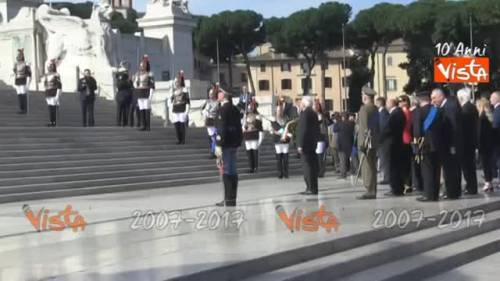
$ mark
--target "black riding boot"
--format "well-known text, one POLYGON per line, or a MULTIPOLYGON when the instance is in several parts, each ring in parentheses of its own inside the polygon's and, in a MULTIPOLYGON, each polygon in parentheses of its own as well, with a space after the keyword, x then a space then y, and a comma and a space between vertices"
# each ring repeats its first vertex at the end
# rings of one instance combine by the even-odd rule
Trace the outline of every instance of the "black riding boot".
POLYGON ((257 149, 258 150, 253 150, 254 157, 253 155, 254 164, 253 165, 255 173, 259 172, 258 171, 259 165, 259 150, 257 149))
POLYGON ((290 177, 289 176, 289 155, 288 153, 284 153, 283 155, 282 153, 282 157, 283 163, 282 165, 283 169, 283 176, 286 178, 290 177))
POLYGON ((248 163, 249 167, 249 173, 255 173, 255 167, 254 163, 255 163, 254 159, 254 155, 253 150, 247 150, 248 163))
POLYGON ((231 199, 232 191, 232 185, 231 176, 229 175, 224 174, 222 177, 223 184, 224 188, 224 197, 223 201, 216 204, 216 206, 222 207, 227 205, 228 201, 231 199))
POLYGON ((278 176, 279 179, 282 179, 284 175, 283 174, 283 162, 282 155, 284 154, 280 154, 276 153, 277 168, 278 176))

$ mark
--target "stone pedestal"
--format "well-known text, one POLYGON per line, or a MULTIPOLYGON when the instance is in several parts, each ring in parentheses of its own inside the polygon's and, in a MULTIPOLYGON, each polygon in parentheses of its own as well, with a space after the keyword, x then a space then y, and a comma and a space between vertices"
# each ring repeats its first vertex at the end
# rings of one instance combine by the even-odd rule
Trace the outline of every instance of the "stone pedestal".
POLYGON ((169 59, 170 71, 173 77, 180 69, 184 70, 187 78, 193 77, 194 69, 194 59, 192 37, 193 30, 197 25, 187 8, 187 2, 183 1, 168 0, 153 0, 148 3, 145 17, 138 19, 139 27, 143 29, 145 37, 156 38, 164 40, 167 48, 171 50, 171 55, 169 59))

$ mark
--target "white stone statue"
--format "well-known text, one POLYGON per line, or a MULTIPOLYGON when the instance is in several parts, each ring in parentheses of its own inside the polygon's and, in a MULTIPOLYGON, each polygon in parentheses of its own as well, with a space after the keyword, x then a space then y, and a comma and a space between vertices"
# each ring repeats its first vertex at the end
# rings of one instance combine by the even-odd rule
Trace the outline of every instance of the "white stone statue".
POLYGON ((186 14, 190 14, 188 7, 188 0, 149 0, 151 1, 150 3, 154 5, 160 5, 163 7, 169 7, 171 8, 174 13, 174 9, 176 9, 182 11, 182 13, 186 14))

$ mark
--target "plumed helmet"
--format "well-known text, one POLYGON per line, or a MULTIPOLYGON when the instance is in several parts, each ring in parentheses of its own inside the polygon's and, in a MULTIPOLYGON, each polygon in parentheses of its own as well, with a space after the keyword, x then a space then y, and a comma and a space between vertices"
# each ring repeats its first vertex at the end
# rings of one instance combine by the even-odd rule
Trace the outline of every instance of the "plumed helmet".
POLYGON ((20 48, 22 49, 18 49, 17 52, 18 52, 17 55, 17 61, 25 61, 24 49, 20 48))
POLYGON ((149 56, 146 54, 145 54, 142 59, 140 63, 140 69, 145 69, 145 71, 150 72, 151 70, 151 66, 149 56))

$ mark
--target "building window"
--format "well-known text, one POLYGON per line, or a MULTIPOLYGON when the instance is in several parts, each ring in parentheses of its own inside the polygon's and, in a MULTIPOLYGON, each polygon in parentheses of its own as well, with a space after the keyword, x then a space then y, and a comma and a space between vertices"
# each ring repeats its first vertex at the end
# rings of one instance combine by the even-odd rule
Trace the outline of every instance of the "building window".
POLYGON ((292 80, 290 79, 282 79, 281 82, 281 89, 284 90, 291 90, 292 88, 292 80))
POLYGON ((266 64, 260 64, 260 72, 266 72, 266 64))
POLYGON ((306 89, 307 86, 309 88, 307 89, 312 89, 312 83, 311 78, 307 79, 309 78, 303 78, 302 80, 301 78, 301 83, 302 89, 306 89))
POLYGON ((326 62, 322 63, 322 70, 328 70, 329 68, 329 62, 326 62))
POLYGON ((242 73, 239 75, 241 75, 240 77, 241 83, 246 83, 248 82, 247 75, 246 73, 242 73))
POLYGON ((170 81, 171 79, 170 71, 166 70, 168 71, 162 71, 162 76, 161 74, 162 80, 163 81, 170 81))
POLYGON ((309 68, 307 63, 303 62, 299 65, 301 66, 301 71, 302 73, 306 73, 308 72, 308 68, 309 68))
POLYGON ((387 66, 392 66, 393 64, 393 58, 390 56, 388 56, 387 59, 387 66))
POLYGON ((332 78, 330 77, 324 77, 324 87, 327 88, 332 88, 332 78))
POLYGON ((225 75, 222 71, 219 75, 219 80, 221 83, 225 83, 226 79, 225 81, 225 75))
POLYGON ((388 91, 397 91, 397 80, 395 79, 387 79, 386 82, 386 86, 388 91))
POLYGON ((290 72, 291 70, 291 64, 289 63, 282 63, 281 66, 281 71, 284 72, 290 72))
POLYGON ((262 91, 269 91, 270 87, 269 80, 260 80, 259 83, 259 90, 262 91))

